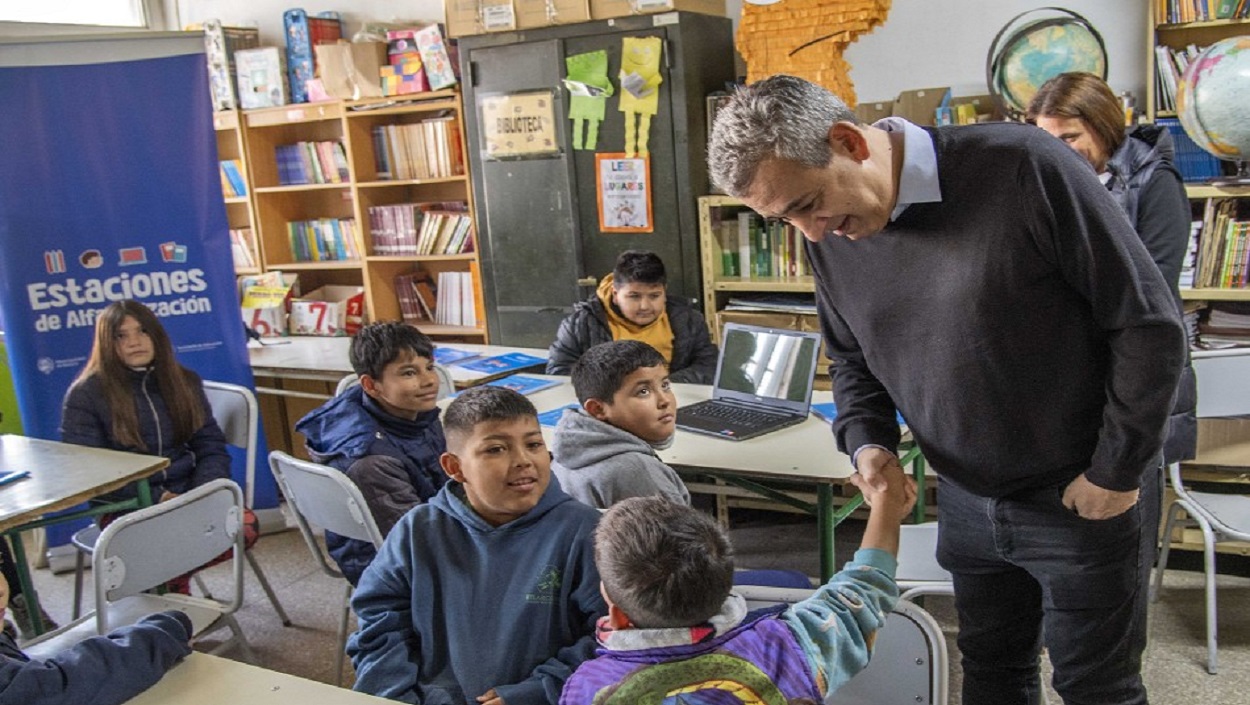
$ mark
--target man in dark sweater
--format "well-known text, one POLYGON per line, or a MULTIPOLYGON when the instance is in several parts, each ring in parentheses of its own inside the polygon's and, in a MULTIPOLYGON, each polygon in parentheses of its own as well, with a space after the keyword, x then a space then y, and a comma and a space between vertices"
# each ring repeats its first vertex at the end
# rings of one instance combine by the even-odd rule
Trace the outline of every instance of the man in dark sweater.
POLYGON ((764 216, 784 218, 804 231, 815 275, 822 328, 834 365, 835 439, 869 483, 896 460, 898 408, 939 476, 939 562, 954 575, 967 705, 1036 702, 1043 635, 1054 667, 1056 689, 1068 703, 1146 703, 1139 667, 1145 642, 1146 583, 1155 548, 1138 536, 1157 531, 1159 450, 1184 356, 1184 335, 1169 289, 1120 209, 1078 155, 1039 131, 1019 124, 923 129, 896 118, 865 126, 834 95, 800 79, 778 75, 740 91, 717 116, 709 157, 712 178, 764 216))

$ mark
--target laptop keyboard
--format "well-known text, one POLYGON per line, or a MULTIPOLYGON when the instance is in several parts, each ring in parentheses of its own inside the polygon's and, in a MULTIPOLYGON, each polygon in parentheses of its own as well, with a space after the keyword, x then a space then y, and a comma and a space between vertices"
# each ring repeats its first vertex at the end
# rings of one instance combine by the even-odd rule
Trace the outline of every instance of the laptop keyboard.
POLYGON ((734 406, 707 401, 696 404, 685 410, 692 415, 704 418, 715 419, 737 425, 750 427, 772 422, 787 417, 783 415, 744 407, 734 406))

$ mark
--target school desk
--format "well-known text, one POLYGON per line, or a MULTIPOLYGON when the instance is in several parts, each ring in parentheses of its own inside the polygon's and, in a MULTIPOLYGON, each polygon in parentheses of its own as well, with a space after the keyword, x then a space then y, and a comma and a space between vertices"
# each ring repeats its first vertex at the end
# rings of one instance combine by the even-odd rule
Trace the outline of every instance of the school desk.
POLYGON ((208 654, 195 652, 171 669, 157 684, 129 701, 124 705, 231 705, 235 704, 260 705, 382 705, 393 701, 208 654))

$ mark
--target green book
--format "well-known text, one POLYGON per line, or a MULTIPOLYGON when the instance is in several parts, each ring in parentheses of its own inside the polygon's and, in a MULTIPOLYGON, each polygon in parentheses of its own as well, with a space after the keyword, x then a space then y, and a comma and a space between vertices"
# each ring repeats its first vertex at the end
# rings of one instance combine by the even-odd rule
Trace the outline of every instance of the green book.
POLYGON ((1233 17, 1237 6, 1237 0, 1219 0, 1215 13, 1215 19, 1227 19, 1233 17))

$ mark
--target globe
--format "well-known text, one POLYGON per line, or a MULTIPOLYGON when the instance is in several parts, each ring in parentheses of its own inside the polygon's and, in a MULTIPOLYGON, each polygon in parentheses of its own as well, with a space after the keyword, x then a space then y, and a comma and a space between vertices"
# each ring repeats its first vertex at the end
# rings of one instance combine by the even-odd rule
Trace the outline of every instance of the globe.
POLYGON ((1032 99, 1046 81, 1062 73, 1077 71, 1092 73, 1106 79, 1107 57, 1102 38, 1089 22, 1076 13, 1060 8, 1042 8, 1018 15, 1006 24, 995 38, 987 58, 987 79, 989 90, 1006 114, 1014 118, 1022 117, 1032 99), (1059 16, 1022 22, 1023 17, 1038 12, 1059 13, 1059 16))
POLYGON ((1217 183, 1250 183, 1247 163, 1250 159, 1250 118, 1246 113, 1246 96, 1250 96, 1250 36, 1236 36, 1219 41, 1204 50, 1187 67, 1177 90, 1177 104, 1180 120, 1186 132, 1201 148, 1220 159, 1239 161, 1238 176, 1232 179, 1216 179, 1217 183))

